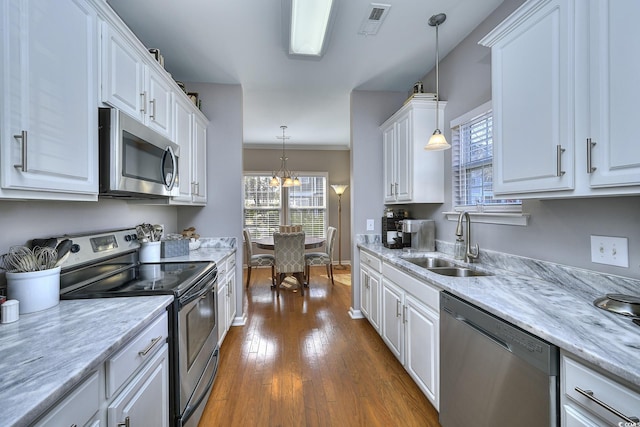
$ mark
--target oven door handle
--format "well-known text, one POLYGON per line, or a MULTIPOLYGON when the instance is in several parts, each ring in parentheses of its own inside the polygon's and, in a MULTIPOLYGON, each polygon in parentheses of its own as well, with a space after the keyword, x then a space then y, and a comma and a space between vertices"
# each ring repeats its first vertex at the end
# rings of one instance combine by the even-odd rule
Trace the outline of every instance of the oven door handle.
POLYGON ((211 291, 215 289, 216 279, 204 279, 205 284, 203 286, 188 293, 181 297, 179 301, 180 303, 180 308, 186 305, 192 301, 204 296, 211 291))

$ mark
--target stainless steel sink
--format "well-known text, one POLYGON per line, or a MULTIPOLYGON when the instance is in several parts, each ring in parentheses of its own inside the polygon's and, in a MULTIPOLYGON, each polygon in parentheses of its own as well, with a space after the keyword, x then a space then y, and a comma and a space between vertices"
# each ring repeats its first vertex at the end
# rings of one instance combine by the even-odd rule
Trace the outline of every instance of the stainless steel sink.
POLYGON ((439 267, 457 267, 454 263, 450 261, 438 258, 432 257, 403 257, 404 260, 416 265, 420 267, 427 268, 427 269, 439 267))
POLYGON ((484 272, 463 267, 435 267, 433 268, 428 268, 428 270, 438 274, 446 276, 459 277, 489 276, 492 274, 484 272))

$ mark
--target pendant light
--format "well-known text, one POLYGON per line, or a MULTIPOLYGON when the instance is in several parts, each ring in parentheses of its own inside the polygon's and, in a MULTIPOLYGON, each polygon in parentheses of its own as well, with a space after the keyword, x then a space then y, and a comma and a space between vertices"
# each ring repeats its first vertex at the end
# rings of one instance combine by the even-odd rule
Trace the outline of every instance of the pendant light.
POLYGON ((436 128, 433 133, 424 149, 431 151, 438 151, 450 149, 451 145, 446 140, 446 139, 439 129, 439 75, 439 48, 438 29, 441 24, 445 22, 447 14, 441 13, 431 17, 428 22, 429 25, 436 28, 436 61, 435 66, 436 88, 436 128))
POLYGON ((276 172, 273 172, 272 178, 270 181, 270 186, 275 187, 279 186, 281 182, 284 187, 300 186, 301 182, 297 176, 293 176, 293 173, 287 169, 287 165, 286 162, 288 159, 285 152, 285 140, 290 138, 285 136, 285 131, 287 128, 287 126, 283 125, 279 127, 282 129, 282 136, 277 136, 278 139, 282 139, 282 156, 280 157, 281 163, 280 169, 276 172))

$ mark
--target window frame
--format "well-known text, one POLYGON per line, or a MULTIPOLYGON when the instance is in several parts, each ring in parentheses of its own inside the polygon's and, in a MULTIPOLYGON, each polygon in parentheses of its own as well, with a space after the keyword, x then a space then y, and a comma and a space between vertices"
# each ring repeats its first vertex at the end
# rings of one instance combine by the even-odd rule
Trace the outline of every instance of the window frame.
MULTIPOLYGON (((461 126, 469 123, 489 113, 493 114, 492 103, 493 102, 489 101, 450 121, 450 127, 452 144, 451 165, 451 180, 452 212, 444 212, 447 219, 455 222, 461 212, 466 211, 471 215, 474 222, 514 225, 527 225, 529 216, 528 214, 524 214, 522 208, 522 201, 517 198, 515 203, 479 204, 470 204, 464 205, 458 204, 459 199, 457 192, 460 186, 456 184, 460 180, 457 161, 460 155, 461 134, 460 130, 461 126)), ((493 168, 493 153, 490 160, 491 167, 493 168)), ((487 164, 486 159, 482 162, 487 164)))
MULTIPOLYGON (((255 227, 251 226, 247 226, 246 221, 247 217, 245 211, 246 211, 245 200, 246 195, 245 188, 245 178, 248 176, 254 176, 263 177, 270 180, 273 174, 272 172, 260 171, 245 171, 243 174, 243 227, 249 228, 252 234, 256 238, 269 237, 273 232, 277 230, 279 224, 291 224, 291 212, 306 209, 306 207, 292 208, 290 204, 291 200, 289 188, 280 186, 280 207, 276 209, 279 211, 278 224, 272 224, 267 227, 270 229, 265 236, 263 232, 254 234, 255 227)), ((309 207, 308 209, 315 209, 324 211, 321 229, 321 234, 309 234, 308 230, 304 230, 311 236, 325 238, 329 219, 329 195, 328 172, 302 172, 297 172, 296 176, 303 179, 309 177, 320 177, 324 179, 324 184, 323 207, 309 207)), ((313 229, 318 229, 317 224, 313 229)))

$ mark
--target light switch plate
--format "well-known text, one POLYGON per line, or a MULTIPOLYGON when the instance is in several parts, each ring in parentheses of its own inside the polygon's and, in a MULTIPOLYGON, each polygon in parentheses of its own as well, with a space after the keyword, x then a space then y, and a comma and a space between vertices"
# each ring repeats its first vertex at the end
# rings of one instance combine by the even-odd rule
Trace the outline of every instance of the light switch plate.
POLYGON ((591 235, 591 262, 629 268, 628 247, 628 239, 624 237, 614 237, 591 235))
POLYGON ((374 219, 367 219, 366 224, 366 230, 369 231, 373 231, 374 229, 374 219))

